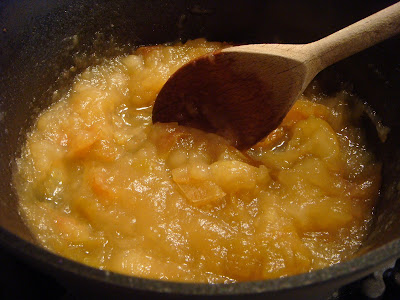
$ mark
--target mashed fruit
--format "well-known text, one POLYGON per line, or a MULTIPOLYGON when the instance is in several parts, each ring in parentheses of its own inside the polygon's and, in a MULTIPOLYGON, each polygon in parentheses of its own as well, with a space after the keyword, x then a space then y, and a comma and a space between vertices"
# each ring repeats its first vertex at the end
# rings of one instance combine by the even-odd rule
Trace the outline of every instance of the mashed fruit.
POLYGON ((354 125, 359 117, 347 101, 350 96, 344 92, 330 98, 310 89, 294 106, 280 126, 261 142, 246 152, 237 151, 221 137, 173 124, 151 124, 152 106, 158 92, 171 74, 190 59, 220 48, 224 44, 195 40, 182 45, 141 47, 132 55, 116 58, 88 69, 75 78, 72 88, 59 101, 41 114, 27 139, 15 173, 15 185, 20 198, 20 213, 39 243, 51 251, 91 266, 131 275, 177 281, 213 282, 232 282, 273 278, 310 271, 337 263, 354 255, 366 234, 380 186, 380 166, 364 147, 361 130, 354 125))

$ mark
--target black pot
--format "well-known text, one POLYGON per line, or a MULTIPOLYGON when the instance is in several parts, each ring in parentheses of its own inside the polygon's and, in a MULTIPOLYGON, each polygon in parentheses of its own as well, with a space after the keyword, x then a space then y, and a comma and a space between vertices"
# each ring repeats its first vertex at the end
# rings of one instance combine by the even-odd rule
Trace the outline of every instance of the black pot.
POLYGON ((340 89, 344 84, 370 105, 386 126, 392 128, 385 143, 377 137, 375 126, 366 118, 365 123, 368 133, 368 142, 383 164, 383 181, 380 200, 376 209, 373 227, 357 258, 321 270, 280 279, 232 284, 186 284, 136 278, 99 270, 63 258, 38 247, 17 213, 17 197, 11 182, 14 158, 18 156, 25 134, 40 111, 54 101, 52 93, 56 88, 69 86, 74 74, 86 66, 100 61, 105 57, 128 51, 138 45, 162 43, 199 37, 215 40, 243 43, 279 42, 298 43, 311 42, 350 24, 396 1, 296 1, 202 0, 192 1, 178 0, 116 1, 98 0, 3 0, 0 4, 0 91, 0 168, 1 172, 0 191, 0 242, 2 246, 31 264, 52 275, 68 287, 85 296, 118 297, 127 296, 200 297, 206 296, 231 298, 254 296, 287 299, 324 299, 335 289, 393 263, 400 254, 400 114, 400 38, 396 37, 333 66, 324 71, 319 75, 328 93, 340 89), (76 57, 86 57, 88 61, 75 71, 63 72, 76 64, 76 57))

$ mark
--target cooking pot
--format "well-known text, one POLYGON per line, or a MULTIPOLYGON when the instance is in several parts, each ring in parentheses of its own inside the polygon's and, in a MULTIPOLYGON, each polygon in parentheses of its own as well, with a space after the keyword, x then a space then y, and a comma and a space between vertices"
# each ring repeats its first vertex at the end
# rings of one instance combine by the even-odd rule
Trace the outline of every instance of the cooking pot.
POLYGON ((98 63, 104 58, 132 51, 137 46, 203 37, 208 39, 238 43, 262 43, 273 42, 304 43, 313 41, 333 32, 393 3, 395 1, 341 1, 337 0, 317 1, 181 0, 149 0, 145 1, 123 0, 1 0, 0 5, 0 170, 0 240, 1 246, 32 265, 57 278, 63 284, 86 297, 116 298, 137 296, 182 297, 207 297, 233 298, 252 297, 282 299, 324 299, 340 286, 363 277, 393 263, 400 255, 400 54, 400 38, 396 37, 333 66, 318 75, 326 92, 331 94, 344 87, 356 94, 372 108, 371 113, 363 119, 369 146, 383 163, 381 192, 370 233, 356 258, 324 269, 304 274, 271 280, 230 284, 203 284, 170 282, 131 277, 89 267, 56 255, 38 246, 17 212, 18 199, 12 185, 12 171, 15 159, 19 154, 26 133, 41 110, 57 100, 55 90, 69 87, 74 75, 89 65, 98 63), (382 141, 375 128, 380 121, 391 129, 386 140, 382 141))

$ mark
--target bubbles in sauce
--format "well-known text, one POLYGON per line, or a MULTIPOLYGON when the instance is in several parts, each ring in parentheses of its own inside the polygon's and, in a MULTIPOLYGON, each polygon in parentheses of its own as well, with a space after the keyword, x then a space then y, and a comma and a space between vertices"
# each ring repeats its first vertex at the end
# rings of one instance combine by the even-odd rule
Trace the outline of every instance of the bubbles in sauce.
POLYGON ((344 91, 331 98, 310 89, 297 102, 279 127, 261 142, 246 152, 239 152, 221 137, 173 124, 151 124, 152 106, 158 92, 171 74, 189 60, 225 46, 200 39, 181 44, 138 48, 133 55, 119 57, 89 68, 76 77, 71 88, 59 101, 41 114, 27 139, 15 173, 15 183, 20 199, 20 213, 39 243, 49 250, 74 260, 99 268, 130 275, 168 280, 217 283, 265 279, 296 274, 329 266, 353 256, 367 233, 380 185, 380 165, 365 148, 362 130, 356 126, 359 115, 350 109, 349 95, 344 91))

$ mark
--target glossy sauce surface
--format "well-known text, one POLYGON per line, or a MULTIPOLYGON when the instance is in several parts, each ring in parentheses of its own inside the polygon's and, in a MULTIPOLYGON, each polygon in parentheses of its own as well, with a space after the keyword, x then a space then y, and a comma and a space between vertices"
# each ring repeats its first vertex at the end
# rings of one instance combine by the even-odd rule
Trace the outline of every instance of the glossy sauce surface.
POLYGON ((365 148, 362 130, 356 126, 362 110, 354 108, 347 100, 352 97, 344 91, 333 97, 326 97, 313 86, 296 103, 279 128, 247 152, 239 152, 221 137, 173 124, 151 124, 152 106, 158 92, 170 75, 186 62, 198 56, 222 48, 224 44, 207 42, 200 39, 181 44, 138 48, 133 55, 119 57, 88 69, 77 77, 70 91, 57 103, 41 114, 27 139, 22 155, 17 161, 15 183, 20 199, 20 213, 40 244, 54 252, 92 266, 131 275, 177 281, 214 282, 232 282, 273 278, 310 271, 337 263, 354 255, 368 231, 380 185, 380 166, 365 148))

